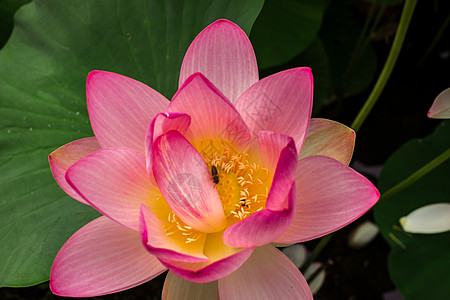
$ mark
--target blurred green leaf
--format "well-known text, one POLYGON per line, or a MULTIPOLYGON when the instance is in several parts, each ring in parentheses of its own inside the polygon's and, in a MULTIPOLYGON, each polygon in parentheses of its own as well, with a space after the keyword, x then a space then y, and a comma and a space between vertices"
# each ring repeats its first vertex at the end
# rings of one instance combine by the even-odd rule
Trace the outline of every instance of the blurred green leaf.
MULTIPOLYGON (((375 218, 382 234, 391 247, 388 262, 389 272, 392 280, 396 286, 407 299, 447 299, 450 282, 448 274, 450 267, 450 232, 438 234, 409 234, 401 232, 393 227, 399 224, 399 218, 424 205, 440 202, 449 202, 450 196, 449 173, 450 175, 450 161, 446 161, 409 187, 383 202, 379 203, 375 208, 375 218)), ((444 121, 438 127, 435 132, 427 138, 410 141, 400 148, 389 158, 384 167, 380 177, 378 187, 382 194, 436 157, 450 147, 450 121, 444 121)))
POLYGON ((4 46, 11 34, 13 28, 14 20, 14 15, 17 10, 23 5, 30 2, 32 0, 1 0, 0 3, 0 50, 4 46))
POLYGON ((329 103, 331 94, 330 71, 327 54, 320 38, 317 37, 304 51, 286 64, 266 69, 261 71, 260 75, 262 78, 287 69, 297 67, 310 67, 312 71, 314 79, 313 116, 317 114, 323 106, 329 103))
MULTIPOLYGON (((349 64, 361 30, 363 25, 357 19, 357 17, 352 10, 353 6, 341 1, 332 1, 324 17, 324 21, 319 35, 322 39, 329 58, 331 71, 332 89, 334 93, 340 94, 342 89, 345 72, 349 64)), ((358 61, 348 82, 347 87, 343 96, 347 97, 363 91, 368 87, 374 78, 376 67, 376 56, 372 45, 369 43, 358 61)))
POLYGON ((317 35, 322 22, 322 18, 324 13, 326 0, 266 0, 262 10, 253 27, 250 38, 254 47, 260 69, 271 67, 285 63, 289 61, 299 54, 309 46, 317 35))
MULTIPOLYGON (((402 4, 406 1, 404 0, 376 0, 378 5, 382 5, 384 1, 387 1, 386 5, 389 6, 393 6, 402 4)), ((376 1, 374 0, 364 0, 364 2, 373 3, 376 1)))
POLYGON ((326 51, 320 38, 316 38, 301 54, 292 61, 292 64, 299 66, 306 66, 311 68, 314 76, 314 93, 313 112, 313 116, 317 114, 323 106, 328 104, 331 100, 331 91, 330 68, 326 51))
POLYGON ((113 71, 139 80, 151 86, 169 98, 176 92, 182 58, 190 43, 202 29, 217 19, 226 18, 235 22, 248 33, 262 6, 262 0, 241 1, 237 0, 218 1, 142 0, 131 1, 85 0, 36 0, 17 11, 14 33, 0 53, 0 267, 0 286, 19 286, 30 285, 47 280, 52 262, 62 244, 79 228, 98 215, 96 211, 66 196, 52 178, 47 161, 48 154, 59 146, 76 139, 92 135, 86 108, 85 91, 85 80, 89 72, 94 69, 113 71))

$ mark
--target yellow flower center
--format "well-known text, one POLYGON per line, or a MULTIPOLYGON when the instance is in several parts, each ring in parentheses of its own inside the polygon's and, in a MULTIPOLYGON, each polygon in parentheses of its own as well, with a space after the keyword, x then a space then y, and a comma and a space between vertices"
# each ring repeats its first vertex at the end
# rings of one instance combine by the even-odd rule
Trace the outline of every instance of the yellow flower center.
POLYGON ((258 164, 249 162, 248 153, 235 154, 230 150, 225 148, 208 155, 202 154, 205 161, 210 168, 214 166, 217 170, 219 179, 216 188, 221 199, 225 215, 228 220, 230 225, 246 218, 252 214, 265 208, 269 187, 268 183, 269 173, 267 169, 259 166, 258 164))
POLYGON ((239 205, 240 201, 240 191, 241 189, 236 176, 234 173, 226 173, 221 169, 219 167, 218 174, 218 181, 216 184, 216 188, 221 199, 225 214, 228 217, 235 208, 236 205, 239 205))
MULTIPOLYGON (((237 154, 222 143, 220 146, 212 147, 206 149, 200 146, 200 152, 211 173, 211 179, 214 183, 221 200, 224 212, 227 218, 229 226, 246 218, 256 212, 264 209, 272 179, 271 175, 267 169, 254 162, 250 161, 248 153, 245 152, 237 154)), ((196 231, 191 227, 184 223, 171 209, 164 227, 167 236, 172 236, 179 240, 184 240, 187 244, 206 237, 206 233, 196 231)))

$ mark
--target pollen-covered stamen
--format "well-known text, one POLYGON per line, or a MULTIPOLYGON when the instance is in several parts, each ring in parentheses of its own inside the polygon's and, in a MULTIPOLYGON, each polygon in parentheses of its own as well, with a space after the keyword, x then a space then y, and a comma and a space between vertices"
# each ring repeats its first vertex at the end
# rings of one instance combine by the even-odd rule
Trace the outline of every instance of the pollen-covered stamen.
POLYGON ((227 217, 235 210, 236 206, 240 201, 240 195, 241 187, 238 183, 237 176, 233 173, 227 173, 220 169, 219 168, 218 174, 219 180, 217 184, 216 183, 216 188, 221 199, 224 210, 225 216, 227 217))
MULTIPOLYGON (((246 218, 254 213, 265 208, 270 185, 272 180, 271 175, 267 169, 250 160, 247 153, 236 154, 233 150, 223 144, 221 147, 210 147, 206 154, 204 150, 200 153, 211 171, 211 181, 214 183, 222 203, 223 209, 230 225, 246 218)), ((195 230, 190 226, 186 224, 171 211, 168 215, 164 228, 167 236, 189 243, 197 241, 206 234, 195 230)))
POLYGON ((174 212, 168 213, 168 223, 164 224, 164 229, 166 233, 166 236, 172 236, 176 238, 180 238, 185 240, 185 243, 193 242, 198 240, 204 233, 196 231, 192 227, 185 224, 182 220, 178 218, 174 212))
POLYGON ((265 208, 268 193, 270 184, 269 171, 255 163, 250 161, 247 153, 236 154, 224 146, 220 151, 210 153, 210 155, 202 154, 205 161, 209 166, 213 166, 217 169, 219 177, 219 181, 216 187, 222 202, 225 214, 231 224, 244 219, 252 214, 265 208))
POLYGON ((156 204, 154 208, 158 214, 159 211, 158 219, 164 220, 164 230, 166 235, 176 239, 184 241, 186 243, 197 241, 204 233, 199 232, 195 230, 190 226, 186 224, 179 218, 176 215, 171 209, 160 192, 158 192, 153 194, 154 202, 156 204), (167 215, 161 212, 168 212, 167 215))

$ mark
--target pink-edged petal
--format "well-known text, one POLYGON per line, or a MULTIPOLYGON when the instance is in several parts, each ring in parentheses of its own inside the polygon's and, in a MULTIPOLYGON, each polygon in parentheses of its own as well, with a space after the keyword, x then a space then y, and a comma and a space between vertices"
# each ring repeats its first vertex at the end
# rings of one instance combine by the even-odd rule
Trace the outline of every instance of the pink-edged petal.
POLYGON ((204 74, 225 96, 233 102, 249 87, 259 80, 256 58, 251 44, 245 33, 235 24, 227 20, 218 20, 203 30, 194 40, 190 46, 184 58, 181 69, 180 74, 179 86, 181 86, 189 76, 197 72, 204 74))
POLYGON ((308 128, 312 109, 313 89, 313 78, 310 68, 296 68, 274 74, 261 80, 248 89, 244 93, 236 102, 236 107, 253 134, 263 130, 278 132, 292 137, 296 143, 297 151, 299 154, 304 142, 308 128))
POLYGON ((170 131, 165 134, 159 136, 154 143, 153 149, 154 159, 153 173, 158 186, 162 194, 173 211, 182 221, 196 230, 202 232, 217 232, 224 228, 227 224, 220 198, 216 190, 209 170, 201 156, 193 146, 177 131, 170 131))
POLYGON ((241 268, 228 276, 218 281, 220 300, 251 299, 267 300, 276 299, 300 299, 304 300, 313 299, 311 291, 305 279, 297 267, 280 251, 270 244, 263 247, 256 248, 252 255, 241 268))
MULTIPOLYGON (((291 149, 293 145, 293 151, 296 151, 294 142, 292 138, 283 134, 277 132, 267 131, 259 131, 258 134, 258 151, 261 158, 261 162, 268 168, 269 172, 274 173, 277 167, 277 166, 281 151, 288 145, 291 149)), ((253 152, 252 148, 250 151, 253 152)))
POLYGON ((450 88, 447 88, 447 89, 440 93, 436 98, 427 114, 428 118, 445 119, 450 118, 450 88))
POLYGON ((350 223, 361 216, 376 203, 379 197, 379 192, 370 181, 352 169, 333 159, 323 156, 311 156, 300 160, 298 166, 296 177, 297 197, 297 205, 296 214, 288 229, 275 241, 288 244, 302 242, 323 236, 337 230, 350 223))
POLYGON ((214 281, 224 277, 230 274, 241 266, 248 258, 251 254, 254 248, 242 249, 229 247, 223 243, 223 230, 222 232, 212 233, 208 234, 205 242, 204 249, 205 255, 209 257, 210 261, 202 263, 192 263, 180 262, 162 259, 161 262, 171 270, 176 275, 186 280, 198 283, 205 283, 214 281))
POLYGON ((145 154, 145 139, 148 126, 157 113, 164 111, 169 103, 165 97, 146 85, 138 81, 118 74, 102 71, 93 71, 88 75, 86 92, 87 94, 87 103, 91 124, 96 137, 102 148, 123 147, 132 148, 145 154))
POLYGON ((224 233, 223 237, 224 243, 231 247, 252 247, 261 246, 275 241, 289 226, 295 215, 295 209, 296 193, 295 184, 292 184, 289 195, 285 201, 285 206, 276 210, 266 208, 229 227, 224 233))
POLYGON ((71 197, 83 203, 88 204, 67 182, 65 176, 67 169, 79 160, 91 153, 101 149, 95 137, 90 137, 77 140, 67 144, 53 151, 49 156, 49 162, 52 173, 56 181, 63 190, 71 197))
POLYGON ((145 166, 145 155, 134 150, 125 148, 118 148, 114 149, 103 149, 95 152, 83 158, 69 168, 66 173, 66 179, 69 183, 82 197, 86 201, 103 214, 132 229, 139 230, 139 213, 141 204, 149 200, 155 187, 151 185, 145 166))
POLYGON ((150 280, 163 272, 166 268, 153 256, 146 251, 140 240, 139 233, 122 226, 106 217, 102 216, 89 223, 76 232, 63 246, 56 257, 51 270, 50 279, 50 287, 53 293, 60 296, 75 297, 90 297, 113 293, 134 287, 150 280))
POLYGON ((269 169, 269 173, 275 174, 271 185, 266 204, 266 208, 271 209, 279 209, 284 204, 295 176, 297 164, 297 157, 298 157, 295 144, 292 138, 275 132, 266 131, 262 131, 258 133, 261 160, 265 166, 269 169))
POLYGON ((205 283, 212 282, 229 275, 237 269, 249 258, 253 251, 253 248, 248 248, 217 261, 210 263, 189 263, 165 260, 161 259, 161 263, 176 275, 186 280, 197 283, 205 283))
POLYGON ((185 280, 175 275, 169 271, 166 277, 162 293, 162 300, 190 300, 194 299, 203 300, 201 299, 210 300, 219 300, 218 287, 217 281, 212 282, 208 283, 196 283, 185 280))
POLYGON ((195 73, 187 79, 183 85, 174 96, 167 110, 170 112, 182 112, 188 114, 191 118, 191 124, 189 130, 185 136, 191 141, 218 139, 225 141, 231 147, 238 152, 248 144, 251 136, 248 128, 239 114, 230 101, 226 98, 200 73, 195 73))
POLYGON ((146 140, 146 159, 148 174, 151 175, 152 173, 153 159, 153 143, 156 138, 165 133, 171 130, 175 130, 183 134, 186 132, 189 127, 191 120, 189 115, 181 113, 170 113, 166 112, 157 114, 151 123, 147 131, 146 140))
POLYGON ((350 128, 340 123, 325 119, 311 119, 306 139, 300 154, 300 159, 310 156, 317 155, 327 156, 339 161, 348 166, 352 158, 355 142, 355 132, 350 128))
POLYGON ((152 254, 159 258, 179 261, 192 262, 204 262, 210 259, 203 254, 204 239, 195 241, 187 244, 185 241, 178 241, 169 236, 166 235, 164 224, 144 205, 142 205, 140 215, 140 226, 141 238, 146 249, 152 254))

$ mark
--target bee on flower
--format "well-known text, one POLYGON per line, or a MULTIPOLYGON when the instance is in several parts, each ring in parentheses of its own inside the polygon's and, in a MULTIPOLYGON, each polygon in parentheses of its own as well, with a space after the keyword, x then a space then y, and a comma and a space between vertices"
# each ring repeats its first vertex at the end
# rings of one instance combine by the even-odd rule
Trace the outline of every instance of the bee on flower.
POLYGON ((344 125, 326 119, 311 119, 313 79, 310 68, 293 68, 260 80, 254 51, 245 33, 235 23, 220 19, 204 29, 194 40, 187 51, 181 67, 178 91, 170 101, 153 89, 135 80, 115 73, 96 71, 90 73, 87 80, 87 103, 90 120, 95 135, 65 145, 51 153, 49 159, 54 177, 63 190, 75 199, 98 210, 102 215, 79 230, 64 244, 54 261, 50 278, 50 287, 55 294, 73 297, 91 297, 125 290, 150 280, 168 269, 162 299, 313 299, 307 283, 299 270, 273 243, 291 244, 306 241, 326 235, 354 221, 376 203, 380 194, 368 180, 348 166, 353 152, 355 133, 344 125))

